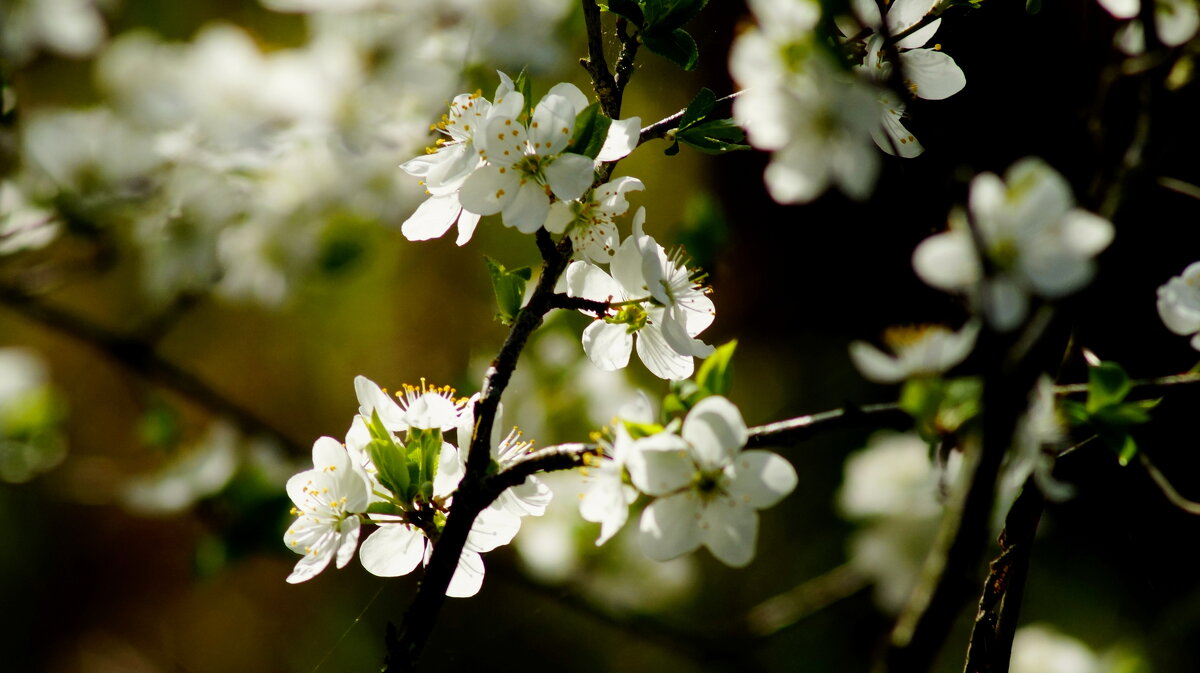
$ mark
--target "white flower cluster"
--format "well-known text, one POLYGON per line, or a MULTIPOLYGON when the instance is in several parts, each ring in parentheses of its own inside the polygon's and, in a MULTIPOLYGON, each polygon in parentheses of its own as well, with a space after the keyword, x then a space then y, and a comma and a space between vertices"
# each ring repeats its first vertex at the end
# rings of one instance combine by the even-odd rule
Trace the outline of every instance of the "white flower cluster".
MULTIPOLYGON (((449 113, 434 127, 444 135, 426 155, 401 164, 401 169, 420 179, 430 196, 404 224, 401 231, 411 240, 425 240, 440 237, 457 221, 459 246, 469 241, 481 216, 501 213, 504 224, 530 234, 547 224, 552 202, 572 202, 584 196, 594 180, 594 161, 590 157, 567 150, 575 131, 577 116, 589 106, 588 98, 574 85, 563 82, 552 87, 525 119, 525 99, 510 77, 500 71, 500 83, 491 102, 479 92, 459 95, 452 101, 449 113)), ((595 162, 612 161, 625 157, 637 144, 640 119, 613 120, 595 162)), ((558 209, 550 229, 564 230, 571 219, 558 209)), ((611 214, 618 214, 609 209, 596 214, 600 225, 611 224, 611 214)), ((605 239, 605 233, 578 232, 575 236, 605 239)), ((637 186, 614 187, 618 200, 624 191, 641 187, 637 186)), ((583 212, 583 204, 576 204, 576 211, 583 212)))
MULTIPOLYGON (((465 459, 474 426, 473 399, 455 399, 453 389, 406 386, 398 402, 369 380, 360 376, 354 381, 360 407, 343 444, 330 437, 319 438, 313 448, 313 469, 293 476, 286 485, 298 518, 284 535, 285 544, 304 555, 287 581, 297 583, 312 578, 336 559, 337 568, 344 567, 353 556, 364 521, 378 527, 362 544, 359 557, 366 570, 381 577, 403 576, 429 560, 434 537, 439 533, 465 470, 465 459), (443 433, 455 430, 458 446, 443 440, 443 433)), ((541 516, 553 494, 538 478, 530 477, 523 485, 507 490, 476 518, 446 595, 465 598, 479 592, 485 570, 480 554, 512 541, 524 515, 541 516)), ((530 446, 515 429, 500 441, 491 441, 492 458, 501 468, 524 456, 530 446)))
MULTIPOLYGON (((664 561, 684 555, 703 545, 725 564, 739 568, 751 563, 755 553, 759 509, 770 508, 795 489, 798 477, 790 463, 772 451, 743 450, 749 435, 739 410, 726 398, 715 396, 702 399, 687 415, 677 433, 670 428, 634 440, 623 423, 616 423, 613 440, 605 445, 605 455, 589 472, 590 481, 579 506, 582 518, 602 524, 598 545, 605 543, 627 522, 629 506, 641 492, 655 499, 642 512, 639 527, 640 547, 649 558, 664 561)), ((643 417, 629 420, 645 424, 653 419, 643 417)))
POLYGON ((1180 276, 1173 277, 1157 290, 1157 308, 1160 316, 1167 328, 1174 333, 1184 336, 1192 335, 1191 346, 1200 351, 1200 261, 1189 265, 1180 276))
MULTIPOLYGON (((188 42, 170 42, 144 31, 126 31, 102 47, 103 27, 93 3, 76 0, 18 1, 1 22, 2 51, 15 59, 40 44, 60 54, 77 55, 98 50, 94 76, 104 104, 85 109, 21 109, 22 172, 11 180, 16 196, 5 195, 4 216, 10 212, 8 201, 40 205, 57 203, 82 219, 130 238, 138 250, 145 290, 161 302, 181 293, 210 290, 228 298, 275 306, 288 298, 299 278, 319 270, 355 222, 401 221, 417 195, 394 179, 395 157, 423 144, 432 102, 451 96, 465 66, 483 59, 519 59, 534 65, 559 56, 561 37, 555 32, 569 8, 544 0, 452 0, 417 12, 404 0, 354 3, 263 2, 272 9, 314 11, 306 17, 308 42, 292 48, 264 48, 245 30, 228 24, 208 24, 188 42)), ((54 226, 40 227, 36 236, 13 216, 5 217, 3 246, 28 245, 57 231, 54 226)))
POLYGON ((895 45, 909 95, 933 101, 948 97, 965 87, 965 77, 953 59, 940 50, 940 45, 924 48, 939 27, 940 18, 914 31, 925 16, 936 10, 936 0, 895 0, 883 20, 873 0, 850 2, 855 17, 838 17, 840 26, 850 37, 845 46, 861 41, 865 49, 849 73, 816 31, 821 19, 821 5, 814 0, 753 0, 749 3, 758 25, 739 35, 730 54, 730 72, 744 91, 734 105, 734 115, 755 147, 774 153, 764 176, 771 196, 782 204, 810 202, 833 184, 855 199, 867 198, 878 174, 879 157, 870 146, 872 141, 885 152, 911 158, 924 151, 917 139, 901 124, 906 104, 884 86, 896 65, 887 60, 881 28, 886 20, 889 35, 904 35, 895 45))
POLYGON ((1008 331, 1020 325, 1028 313, 1031 294, 1052 300, 1071 294, 1087 284, 1095 273, 1094 257, 1110 245, 1114 235, 1113 225, 1099 216, 1075 207, 1071 189, 1064 177, 1038 158, 1026 158, 1011 166, 1003 179, 992 173, 979 174, 971 183, 967 213, 956 211, 951 217, 949 230, 926 239, 913 252, 913 266, 918 276, 927 284, 943 290, 966 293, 997 330, 1008 331), (986 267, 991 267, 993 276, 981 285, 986 267), (976 252, 976 236, 983 250, 976 252))

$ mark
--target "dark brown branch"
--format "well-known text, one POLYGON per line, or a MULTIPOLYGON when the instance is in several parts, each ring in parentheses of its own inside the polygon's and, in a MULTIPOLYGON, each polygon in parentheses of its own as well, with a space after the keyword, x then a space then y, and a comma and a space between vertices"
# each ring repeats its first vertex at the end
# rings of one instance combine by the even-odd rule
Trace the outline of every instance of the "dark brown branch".
POLYGON ((559 293, 552 296, 549 303, 551 308, 556 309, 563 309, 585 311, 593 314, 598 317, 606 315, 610 307, 607 302, 603 302, 591 300, 579 297, 574 297, 559 293))
POLYGON ((1045 502, 1044 498, 1037 486, 1034 478, 1031 474, 1026 480, 1020 493, 1007 514, 1004 529, 999 538, 1001 553, 991 562, 980 600, 968 648, 964 673, 1007 673, 1011 656, 1011 650, 1024 594, 1024 588, 1032 553, 1032 547, 1045 502))
POLYGON ((588 57, 580 59, 580 65, 588 72, 595 92, 606 115, 615 120, 619 116, 621 97, 617 87, 617 82, 610 70, 604 53, 600 9, 595 0, 582 0, 582 5, 589 52, 588 57))
MULTIPOLYGON (((638 142, 639 146, 650 140, 667 137, 670 132, 677 128, 685 110, 681 109, 677 112, 652 124, 641 129, 638 142)), ((719 105, 731 102, 743 92, 737 91, 716 100, 714 105, 719 105)))
POLYGON ((193 374, 164 358, 144 341, 117 333, 70 312, 43 302, 40 298, 18 287, 0 284, 0 302, 16 312, 45 326, 67 335, 95 349, 113 361, 153 382, 173 391, 216 414, 227 417, 248 434, 262 434, 277 438, 291 454, 300 456, 308 451, 306 447, 293 440, 282 430, 261 417, 251 410, 236 403, 193 374))

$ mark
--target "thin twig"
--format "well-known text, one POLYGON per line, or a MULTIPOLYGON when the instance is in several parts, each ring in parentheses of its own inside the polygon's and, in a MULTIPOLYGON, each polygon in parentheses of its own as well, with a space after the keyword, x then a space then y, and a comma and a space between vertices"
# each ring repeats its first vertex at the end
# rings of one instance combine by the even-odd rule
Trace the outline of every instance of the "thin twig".
MULTIPOLYGON (((666 137, 668 133, 678 127, 686 109, 682 109, 675 113, 641 129, 638 142, 639 146, 650 140, 666 137)), ((719 105, 731 102, 744 92, 738 91, 716 100, 713 105, 719 105)))
POLYGON ((783 593, 761 602, 749 611, 745 617, 746 627, 751 634, 758 637, 770 636, 837 602, 853 595, 870 585, 870 579, 848 564, 844 564, 806 581, 783 593))
POLYGON ((1200 503, 1191 500, 1181 495, 1164 475, 1152 462, 1144 451, 1143 451, 1138 453, 1140 463, 1146 470, 1155 483, 1171 503, 1189 514, 1200 515, 1200 503))
POLYGON ((247 434, 263 434, 277 438, 292 455, 303 455, 308 449, 294 440, 285 432, 249 409, 238 404, 195 375, 163 357, 144 341, 121 334, 96 324, 78 315, 46 303, 35 295, 15 286, 0 284, 0 303, 26 317, 88 345, 122 366, 182 396, 216 414, 227 417, 247 434))

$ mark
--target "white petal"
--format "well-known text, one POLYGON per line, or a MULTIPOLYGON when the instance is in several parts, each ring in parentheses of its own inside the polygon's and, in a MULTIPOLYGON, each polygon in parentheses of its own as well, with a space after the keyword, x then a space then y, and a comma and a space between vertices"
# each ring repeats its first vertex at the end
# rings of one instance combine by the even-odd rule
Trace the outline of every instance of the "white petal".
POLYGON ((993 326, 1000 331, 1009 331, 1019 326, 1027 314, 1029 300, 1027 294, 1015 283, 1007 278, 1001 277, 992 280, 986 287, 987 291, 986 304, 988 317, 993 326))
POLYGON ((520 183, 520 179, 515 170, 506 167, 488 165, 476 170, 464 183, 458 195, 463 208, 479 215, 490 215, 501 212, 516 198, 520 183))
POLYGON ((624 214, 627 210, 629 205, 625 195, 631 191, 644 191, 644 182, 634 177, 622 176, 600 186, 596 188, 593 198, 597 203, 600 210, 607 214, 615 216, 624 214))
POLYGON ((547 96, 551 95, 560 96, 566 99, 570 104, 573 109, 572 122, 574 121, 573 116, 584 110, 589 104, 589 99, 576 85, 564 82, 555 85, 547 92, 547 96))
POLYGON ((852 362, 862 375, 869 380, 879 383, 889 384, 898 382, 906 378, 908 372, 901 365, 898 359, 883 352, 867 342, 861 341, 853 341, 848 348, 852 362))
POLYGON ((981 271, 969 231, 950 230, 930 237, 921 242, 914 251, 912 261, 915 272, 926 284, 939 289, 951 291, 962 290, 978 282, 981 271))
POLYGON ((553 88, 551 93, 546 94, 535 107, 530 125, 529 136, 534 152, 541 156, 549 156, 562 151, 570 141, 574 128, 578 110, 568 97, 553 93, 553 88))
POLYGON ((576 216, 571 206, 568 202, 560 201, 554 201, 550 206, 549 212, 543 226, 551 233, 557 234, 561 234, 565 232, 567 227, 575 220, 576 216))
POLYGON ((1123 19, 1131 19, 1137 17, 1140 11, 1141 4, 1140 0, 1099 0, 1100 5, 1116 18, 1123 19))
POLYGON ((519 530, 521 523, 520 517, 510 513, 489 507, 481 511, 472 525, 466 543, 466 549, 477 552, 488 552, 500 546, 510 543, 519 530))
POLYGON ((613 371, 621 369, 627 366, 632 346, 632 335, 628 334, 625 325, 604 323, 601 319, 590 323, 585 329, 582 336, 583 347, 590 360, 599 368, 606 371, 613 371))
POLYGON ((684 493, 655 500, 643 511, 639 526, 639 544, 645 555, 654 560, 663 561, 672 559, 692 551, 700 545, 701 538, 696 516, 700 513, 701 505, 697 497, 691 490, 684 493))
POLYGON ((393 577, 405 575, 415 569, 422 559, 425 546, 425 536, 415 528, 406 524, 393 523, 382 525, 364 541, 359 551, 360 562, 368 572, 381 577, 393 577))
POLYGON ((440 237, 451 227, 462 210, 456 193, 443 196, 432 196, 424 201, 402 225, 401 230, 404 236, 411 241, 429 240, 440 237))
POLYGON ((603 162, 616 161, 630 154, 637 146, 640 136, 640 117, 631 117, 626 119, 612 120, 604 143, 595 160, 603 162))
POLYGON ((638 490, 653 496, 667 495, 688 486, 695 471, 695 465, 690 456, 688 444, 680 436, 664 432, 635 441, 626 462, 631 481, 638 490))
MULTIPOLYGON (((647 247, 656 247, 651 237, 641 236, 635 233, 624 240, 610 261, 610 269, 613 277, 623 290, 627 298, 645 299, 650 293, 644 274, 646 267, 644 254, 647 247)), ((639 209, 639 213, 644 213, 644 209, 639 209)))
POLYGON ((1095 256, 1108 247, 1114 237, 1115 232, 1112 223, 1097 215, 1078 209, 1071 209, 1063 217, 1061 221, 1063 245, 1075 255, 1090 257, 1095 256))
POLYGON ((773 452, 760 450, 749 450, 740 452, 731 466, 732 478, 726 487, 730 496, 742 503, 756 509, 772 507, 794 490, 798 482, 797 474, 790 462, 773 452))
POLYGON ((307 554, 297 562, 291 574, 287 577, 286 582, 294 584, 306 581, 317 575, 326 568, 332 558, 332 554, 326 553, 324 554, 307 554))
POLYGON ((456 245, 461 247, 467 243, 471 239, 481 217, 479 214, 473 213, 463 210, 459 216, 458 221, 458 235, 456 239, 456 245))
POLYGON ((465 549, 461 553, 455 572, 451 579, 446 592, 447 597, 464 598, 474 596, 481 588, 485 571, 482 558, 478 553, 465 549))
POLYGON ((582 261, 575 261, 569 265, 564 275, 566 282, 566 292, 568 296, 584 298, 602 302, 620 300, 624 298, 621 288, 614 279, 598 267, 590 262, 582 261))
POLYGON ((905 75, 914 86, 914 92, 918 97, 928 100, 942 100, 960 91, 966 86, 965 75, 950 56, 941 51, 930 49, 914 49, 900 54, 900 59, 903 65, 905 75))
POLYGON ((712 396, 703 399, 690 411, 684 421, 681 434, 691 447, 702 469, 709 470, 727 465, 745 444, 748 438, 748 432, 740 412, 734 404, 724 397, 712 396))
POLYGON ((592 160, 586 156, 572 153, 563 153, 543 169, 548 184, 556 197, 564 201, 579 199, 591 185, 594 178, 594 166, 592 160))
POLYGON ((359 375, 354 380, 357 399, 359 403, 359 414, 367 420, 372 419, 372 411, 377 412, 386 429, 395 432, 407 429, 404 419, 404 413, 395 400, 383 392, 377 384, 363 376, 359 375))
POLYGON ((524 158, 528 145, 528 136, 524 125, 514 118, 501 115, 489 116, 484 128, 484 133, 476 135, 476 143, 491 164, 499 166, 511 166, 524 158))
POLYGON ((639 331, 636 349, 639 357, 650 372, 656 376, 668 380, 681 380, 690 377, 695 369, 692 354, 680 354, 667 343, 660 326, 649 324, 639 331))
POLYGON ((615 470, 613 475, 596 476, 580 501, 580 515, 585 520, 601 524, 601 532, 596 541, 597 546, 602 545, 622 528, 628 517, 628 506, 632 499, 628 493, 633 490, 622 483, 619 471, 615 470))
POLYGON ((515 197, 504 208, 502 213, 503 221, 506 226, 514 227, 523 233, 533 233, 545 223, 550 207, 550 201, 540 185, 531 180, 526 180, 520 183, 515 197))
POLYGON ((457 488, 465 473, 465 457, 451 443, 443 442, 439 453, 437 468, 433 481, 433 496, 445 498, 451 496, 457 488))
POLYGON ((732 567, 739 568, 747 565, 754 559, 758 524, 758 516, 754 509, 727 498, 716 498, 704 508, 701 515, 700 528, 703 543, 717 559, 732 567))
POLYGON ((939 18, 905 38, 896 43, 897 48, 902 49, 913 49, 921 47, 929 42, 940 27, 941 18, 939 18))
POLYGON ((351 516, 342 521, 341 525, 343 528, 341 531, 340 542, 336 551, 336 567, 341 568, 345 567, 353 556, 359 539, 361 528, 359 516, 351 516))

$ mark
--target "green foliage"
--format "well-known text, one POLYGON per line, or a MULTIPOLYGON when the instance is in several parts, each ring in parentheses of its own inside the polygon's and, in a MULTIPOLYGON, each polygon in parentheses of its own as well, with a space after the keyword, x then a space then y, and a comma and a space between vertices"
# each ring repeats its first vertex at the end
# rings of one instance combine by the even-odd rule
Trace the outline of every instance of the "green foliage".
POLYGON ((523 267, 513 270, 509 270, 492 258, 484 256, 499 309, 496 317, 503 325, 511 325, 522 305, 526 286, 532 275, 531 267, 523 267))
POLYGON ((952 379, 930 378, 918 378, 906 382, 900 393, 899 406, 914 419, 917 431, 925 441, 934 442, 949 434, 956 432, 968 422, 979 415, 981 407, 982 381, 974 376, 952 379))
POLYGON ((1137 455, 1138 447, 1132 433, 1133 427, 1150 421, 1149 410, 1158 404, 1160 400, 1145 400, 1126 402, 1125 399, 1132 389, 1132 384, 1123 368, 1115 362, 1102 362, 1089 368, 1088 394, 1085 402, 1064 399, 1062 406, 1064 416, 1072 426, 1088 428, 1098 436, 1102 442, 1115 452, 1121 465, 1127 465, 1137 455))
POLYGON ((666 58, 686 70, 693 70, 699 61, 699 52, 695 39, 681 27, 695 17, 707 4, 707 0, 610 0, 603 8, 626 19, 638 28, 641 41, 647 49, 666 58))
POLYGON ((665 150, 665 154, 672 156, 678 153, 680 142, 706 154, 722 154, 732 151, 749 149, 749 145, 741 144, 745 137, 743 130, 731 119, 708 119, 707 117, 716 105, 716 95, 710 90, 703 87, 685 109, 678 125, 672 134, 673 144, 665 150))
POLYGON ((612 121, 609 117, 600 112, 600 105, 598 101, 591 104, 577 115, 571 142, 567 146, 564 151, 585 155, 594 160, 602 148, 612 121))
POLYGON ((531 78, 528 75, 527 68, 523 68, 514 81, 514 86, 515 90, 521 93, 524 101, 522 115, 526 120, 531 119, 533 102, 531 78))
POLYGON ((701 366, 694 380, 672 381, 669 391, 663 402, 662 411, 663 417, 667 419, 684 415, 704 398, 715 395, 726 396, 732 384, 731 360, 737 344, 735 339, 716 349, 701 366))

